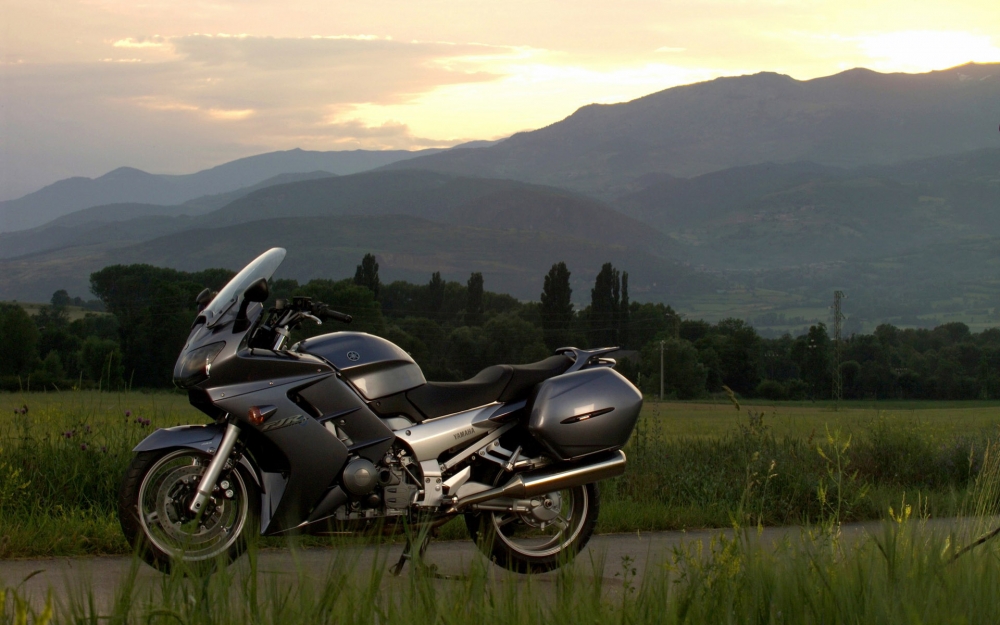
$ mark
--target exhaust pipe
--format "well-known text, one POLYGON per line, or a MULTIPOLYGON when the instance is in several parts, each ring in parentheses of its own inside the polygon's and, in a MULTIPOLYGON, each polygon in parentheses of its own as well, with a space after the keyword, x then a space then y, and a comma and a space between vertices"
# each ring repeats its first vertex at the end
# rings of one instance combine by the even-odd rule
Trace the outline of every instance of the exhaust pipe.
POLYGON ((514 477, 504 485, 470 495, 455 502, 455 509, 461 509, 465 507, 501 497, 520 498, 530 497, 564 489, 580 486, 605 479, 619 476, 624 473, 626 458, 625 454, 619 450, 595 460, 589 460, 570 467, 552 467, 518 475, 514 477))

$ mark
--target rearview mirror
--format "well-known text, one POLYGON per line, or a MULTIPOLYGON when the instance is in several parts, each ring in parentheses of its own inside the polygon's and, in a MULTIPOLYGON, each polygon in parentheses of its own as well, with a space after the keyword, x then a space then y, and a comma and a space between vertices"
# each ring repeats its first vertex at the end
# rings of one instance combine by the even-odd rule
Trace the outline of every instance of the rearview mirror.
POLYGON ((210 303, 213 298, 214 294, 210 288, 205 288, 196 296, 195 301, 199 312, 205 309, 206 306, 210 303))
POLYGON ((243 294, 245 301, 261 303, 265 302, 269 296, 269 289, 267 281, 265 278, 260 278, 247 287, 243 294))

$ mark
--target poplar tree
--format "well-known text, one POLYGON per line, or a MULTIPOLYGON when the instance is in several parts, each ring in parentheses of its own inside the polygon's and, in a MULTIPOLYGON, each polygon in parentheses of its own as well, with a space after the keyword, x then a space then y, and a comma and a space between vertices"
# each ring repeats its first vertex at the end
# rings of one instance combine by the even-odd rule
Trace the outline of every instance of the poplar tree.
POLYGON ((564 261, 553 265, 544 279, 540 311, 544 339, 546 346, 553 350, 563 346, 567 346, 574 314, 574 308, 571 300, 572 290, 570 286, 570 273, 564 261))
POLYGON ((433 319, 439 319, 444 302, 445 288, 445 283, 441 277, 440 272, 434 272, 427 287, 427 317, 433 319))
POLYGON ((354 278, 354 284, 367 288, 372 291, 376 300, 378 300, 380 285, 380 281, 378 273, 379 266, 374 255, 370 253, 366 253, 361 264, 357 266, 356 272, 354 278))
POLYGON ((620 314, 621 298, 621 284, 619 271, 610 263, 605 263, 595 279, 595 285, 591 292, 590 323, 590 341, 592 347, 614 346, 618 340, 618 322, 620 314))
POLYGON ((479 272, 475 272, 471 274, 467 284, 467 294, 464 319, 465 325, 470 326, 477 326, 481 325, 483 321, 484 309, 483 296, 484 284, 483 275, 479 272))

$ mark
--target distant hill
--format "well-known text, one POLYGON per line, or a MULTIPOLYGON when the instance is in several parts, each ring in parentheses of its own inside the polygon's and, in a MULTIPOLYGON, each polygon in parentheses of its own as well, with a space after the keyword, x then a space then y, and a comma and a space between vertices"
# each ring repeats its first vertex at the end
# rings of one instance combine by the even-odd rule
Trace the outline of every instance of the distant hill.
POLYGON ((659 255, 667 255, 670 242, 668 238, 637 221, 592 198, 559 189, 507 180, 476 178, 429 172, 405 171, 381 171, 274 186, 249 194, 210 214, 200 218, 200 222, 211 227, 273 218, 348 215, 410 215, 448 224, 473 226, 500 230, 541 231, 600 242, 656 248, 659 255))
POLYGON ((213 212, 195 216, 184 215, 185 206, 115 205, 91 208, 29 231, 0 234, 0 247, 11 251, 0 256, 0 299, 37 299, 59 288, 86 293, 89 273, 106 265, 121 262, 145 262, 187 268, 204 261, 238 269, 247 250, 285 244, 298 259, 290 264, 294 277, 333 277, 351 274, 365 252, 378 252, 381 266, 400 278, 424 280, 435 270, 457 279, 479 269, 507 292, 533 300, 551 263, 574 260, 571 269, 581 288, 594 277, 604 262, 612 261, 632 275, 631 291, 659 299, 677 291, 707 289, 714 281, 703 281, 670 257, 671 241, 664 235, 594 199, 558 189, 506 180, 473 178, 421 171, 380 171, 273 185, 250 193, 213 212))
POLYGON ((557 186, 611 198, 630 190, 637 179, 650 173, 689 177, 738 166, 772 162, 810 161, 824 166, 845 167, 896 162, 1000 146, 997 127, 1000 109, 1000 64, 970 64, 946 70, 919 74, 882 74, 864 69, 849 70, 836 75, 804 81, 773 73, 739 76, 672 88, 621 104, 585 106, 566 119, 539 130, 520 133, 496 145, 480 149, 444 152, 386 166, 392 169, 415 168, 477 176, 498 177, 557 186))
POLYGON ((688 179, 668 179, 620 197, 616 204, 621 210, 671 236, 676 241, 675 256, 716 269, 774 268, 879 257, 924 245, 935 245, 976 234, 1000 235, 1000 148, 907 162, 889 167, 875 166, 846 169, 829 168, 811 163, 767 164, 728 169, 688 179))
POLYGON ((46 301, 56 289, 65 288, 72 293, 87 293, 90 273, 113 263, 148 263, 188 270, 209 267, 240 268, 257 254, 272 246, 284 246, 290 251, 277 276, 300 279, 349 277, 365 252, 377 254, 382 280, 404 279, 423 283, 437 270, 447 279, 465 281, 472 271, 483 272, 487 288, 526 299, 538 298, 546 271, 554 262, 565 261, 571 267, 573 288, 580 299, 585 299, 601 264, 608 261, 629 272, 631 297, 644 301, 660 301, 683 294, 709 291, 719 284, 715 278, 701 276, 674 261, 631 246, 601 242, 541 231, 497 230, 438 223, 409 215, 339 216, 279 218, 232 224, 222 228, 194 228, 130 246, 113 248, 99 244, 71 247, 20 258, 0 260, 0 300, 46 301))
POLYGON ((276 185, 332 177, 337 175, 324 171, 313 171, 311 172, 281 174, 267 179, 255 184, 224 193, 202 196, 184 202, 183 206, 195 210, 191 214, 198 214, 210 212, 223 207, 230 203, 255 191, 276 185))
POLYGON ((122 167, 95 179, 76 177, 59 181, 18 199, 0 202, 0 232, 11 232, 39 226, 59 217, 84 208, 109 204, 130 203, 176 205, 204 196, 221 194, 258 184, 279 175, 321 171, 344 175, 365 171, 397 161, 437 152, 441 150, 403 151, 368 151, 364 150, 321 152, 296 150, 274 152, 240 159, 189 175, 154 175, 133 168, 122 167))
POLYGON ((260 188, 297 181, 333 177, 329 172, 311 172, 296 174, 284 174, 270 178, 260 183, 223 194, 199 197, 180 205, 164 205, 124 203, 95 206, 70 213, 38 227, 20 231, 0 233, 0 258, 11 258, 65 247, 95 244, 128 245, 194 226, 189 220, 169 218, 200 215, 217 209, 260 188))

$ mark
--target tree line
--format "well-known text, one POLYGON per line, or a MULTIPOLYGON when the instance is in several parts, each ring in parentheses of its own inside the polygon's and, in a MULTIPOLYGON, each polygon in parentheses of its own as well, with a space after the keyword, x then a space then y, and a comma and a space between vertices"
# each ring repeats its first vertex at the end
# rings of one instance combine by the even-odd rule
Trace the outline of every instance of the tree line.
MULTIPOLYGON (((315 279, 302 284, 289 278, 271 281, 272 299, 306 295, 354 316, 350 329, 381 335, 409 351, 431 380, 465 380, 489 364, 540 361, 562 346, 621 346, 618 370, 649 394, 659 393, 662 350, 664 392, 671 398, 692 399, 731 389, 742 396, 772 399, 825 399, 832 396, 836 371, 840 373, 844 398, 974 399, 1000 397, 1000 329, 973 334, 963 323, 949 323, 927 331, 881 325, 870 335, 854 335, 835 346, 823 324, 813 325, 804 336, 764 339, 744 320, 726 319, 716 323, 683 319, 668 305, 630 301, 627 273, 607 263, 596 276, 587 307, 575 307, 567 264, 555 263, 546 274, 538 301, 525 302, 486 289, 482 273, 472 273, 464 283, 444 280, 436 271, 423 285, 400 281, 382 284, 376 257, 367 253, 351 279, 315 279)), ((0 386, 9 389, 51 386, 168 387, 172 369, 196 313, 194 297, 204 286, 219 290, 234 274, 220 268, 191 273, 145 265, 115 265, 91 274, 91 289, 108 314, 89 313, 71 322, 66 308, 73 303, 62 290, 33 318, 20 305, 0 304, 0 386)), ((293 340, 343 328, 326 325, 299 328, 293 340)))

